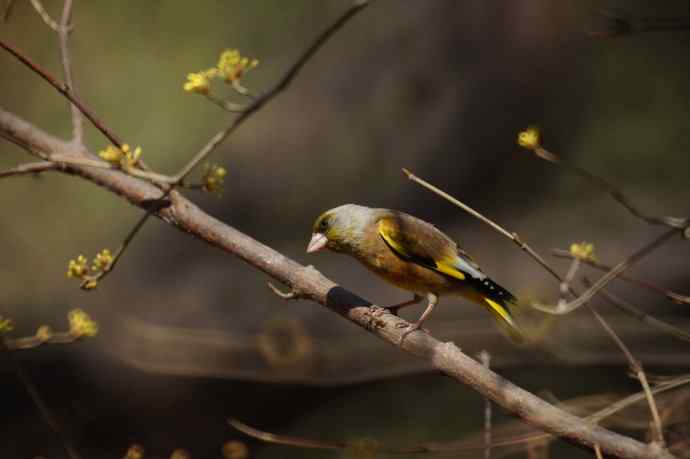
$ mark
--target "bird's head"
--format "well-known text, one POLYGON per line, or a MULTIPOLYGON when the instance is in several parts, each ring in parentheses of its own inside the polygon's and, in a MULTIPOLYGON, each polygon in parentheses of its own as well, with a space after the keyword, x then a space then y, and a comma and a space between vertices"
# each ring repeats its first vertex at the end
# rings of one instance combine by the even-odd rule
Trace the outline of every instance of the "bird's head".
POLYGON ((371 221, 374 209, 352 204, 347 204, 329 210, 321 214, 316 220, 313 226, 311 239, 307 248, 308 253, 316 252, 325 248, 338 252, 350 252, 354 250, 361 239, 367 223, 371 221))

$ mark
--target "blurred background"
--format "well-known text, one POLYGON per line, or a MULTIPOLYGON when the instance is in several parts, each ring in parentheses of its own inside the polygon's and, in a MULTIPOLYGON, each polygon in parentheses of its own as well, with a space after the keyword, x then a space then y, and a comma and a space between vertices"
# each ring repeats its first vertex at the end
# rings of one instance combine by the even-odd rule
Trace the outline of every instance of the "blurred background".
MULTIPOLYGON (((656 215, 687 216, 690 136, 689 32, 680 30, 593 39, 586 31, 601 24, 601 9, 634 17, 690 18, 686 1, 530 1, 379 0, 347 24, 308 64, 289 89, 249 121, 220 148, 212 159, 228 169, 223 197, 191 192, 189 197, 214 216, 379 304, 394 304, 409 295, 382 283, 346 256, 304 253, 313 220, 324 210, 348 202, 399 209, 429 220, 460 242, 490 276, 520 297, 553 304, 558 296, 558 284, 510 242, 445 201, 405 179, 399 169, 406 167, 517 233, 565 274, 569 261, 551 258, 550 251, 580 241, 593 242, 600 261, 613 265, 664 231, 635 219, 609 197, 578 176, 540 160, 516 145, 517 133, 533 123, 542 127, 546 148, 619 186, 642 208, 656 215)), ((462 440, 483 429, 483 399, 473 391, 426 369, 421 362, 380 341, 314 303, 281 301, 266 288, 266 275, 156 220, 148 222, 112 275, 94 292, 84 292, 64 275, 68 260, 82 253, 91 259, 103 247, 115 248, 143 212, 93 184, 56 173, 37 178, 13 178, 0 181, 0 315, 15 320, 14 336, 31 335, 40 324, 66 329, 66 311, 80 306, 100 323, 99 335, 69 346, 47 346, 15 353, 83 458, 120 458, 131 443, 143 444, 149 457, 167 457, 174 448, 184 448, 195 458, 221 457, 221 444, 232 439, 244 441, 255 458, 365 457, 364 453, 308 451, 256 442, 227 427, 229 416, 275 432, 332 440, 376 439, 388 446, 462 440)), ((231 117, 198 95, 182 92, 186 74, 213 66, 223 48, 237 48, 262 62, 242 82, 257 94, 272 84, 317 34, 348 6, 347 0, 121 2, 76 2, 71 46, 76 85, 83 100, 129 144, 142 146, 145 161, 161 173, 174 173, 231 117)), ((560 400, 595 394, 628 394, 640 390, 619 351, 585 308, 558 318, 546 327, 543 342, 535 348, 514 347, 496 331, 488 313, 459 299, 443 299, 428 325, 438 338, 454 340, 466 353, 490 352, 492 368, 528 390, 560 400)), ((59 441, 42 420, 8 363, 0 365, 2 404, 0 453, 4 457, 64 457, 59 441)), ((66 100, 7 54, 0 54, 0 106, 62 138, 72 133, 66 100)), ((598 300, 594 301, 650 373, 667 375, 688 371, 688 342, 677 341, 598 300)), ((59 76, 58 41, 27 2, 17 1, 0 35, 59 76)), ((631 274, 680 293, 690 294, 689 245, 678 237, 630 270, 631 274)), ((690 327, 689 305, 678 305, 651 291, 618 282, 610 289, 652 314, 688 331, 690 327)), ((2 140, 0 168, 31 160, 23 151, 2 140)), ((551 448, 552 457, 591 457, 591 453, 558 441, 551 448)), ((87 145, 94 152, 106 147, 105 139, 87 124, 87 145)), ((47 11, 59 18, 62 1, 44 0, 47 11)), ((495 425, 511 418, 496 408, 495 425)), ((401 313, 414 320, 422 306, 401 313)), ((219 95, 236 98, 228 89, 216 86, 219 95)))

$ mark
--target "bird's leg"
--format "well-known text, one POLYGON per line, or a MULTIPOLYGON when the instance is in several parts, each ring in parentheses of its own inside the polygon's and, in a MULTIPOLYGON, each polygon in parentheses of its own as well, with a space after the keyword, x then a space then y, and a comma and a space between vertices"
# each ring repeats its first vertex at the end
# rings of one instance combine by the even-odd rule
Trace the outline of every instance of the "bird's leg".
POLYGON ((434 307, 438 302, 438 295, 431 293, 427 294, 428 303, 427 307, 418 320, 414 323, 409 325, 408 329, 404 332, 399 343, 402 344, 407 335, 408 335, 414 331, 420 329, 422 325, 431 313, 434 307))
POLYGON ((401 308, 412 305, 417 304, 422 301, 423 297, 414 293, 413 299, 403 302, 389 306, 384 306, 386 307, 382 308, 388 310, 392 315, 398 316, 398 312, 401 308))

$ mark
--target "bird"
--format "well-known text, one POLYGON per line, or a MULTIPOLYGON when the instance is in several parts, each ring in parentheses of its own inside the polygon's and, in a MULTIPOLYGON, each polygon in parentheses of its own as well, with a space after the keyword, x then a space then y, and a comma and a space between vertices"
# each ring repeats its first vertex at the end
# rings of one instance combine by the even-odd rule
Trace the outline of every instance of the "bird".
POLYGON ((400 308, 420 303, 426 297, 427 306, 417 321, 404 327, 409 328, 401 335, 401 342, 411 333, 422 328, 442 295, 461 296, 488 309, 496 320, 497 324, 515 341, 522 341, 523 334, 508 307, 517 304, 516 298, 507 290, 489 278, 480 268, 478 264, 447 235, 430 223, 401 211, 382 208, 374 208, 353 204, 346 204, 323 212, 313 223, 311 238, 307 247, 307 253, 313 253, 325 249, 352 256, 372 272, 391 284, 413 293, 412 299, 385 308, 396 315, 400 308))

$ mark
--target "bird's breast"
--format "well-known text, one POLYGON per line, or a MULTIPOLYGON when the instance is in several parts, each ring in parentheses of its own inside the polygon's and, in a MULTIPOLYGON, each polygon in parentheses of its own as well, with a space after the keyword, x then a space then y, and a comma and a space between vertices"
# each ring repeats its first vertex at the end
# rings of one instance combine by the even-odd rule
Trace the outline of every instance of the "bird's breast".
POLYGON ((382 243, 378 250, 368 251, 364 254, 360 253, 354 255, 365 267, 388 282, 400 288, 419 294, 425 294, 431 292, 439 294, 457 289, 458 283, 448 277, 410 261, 403 260, 388 249, 386 245, 382 243))

